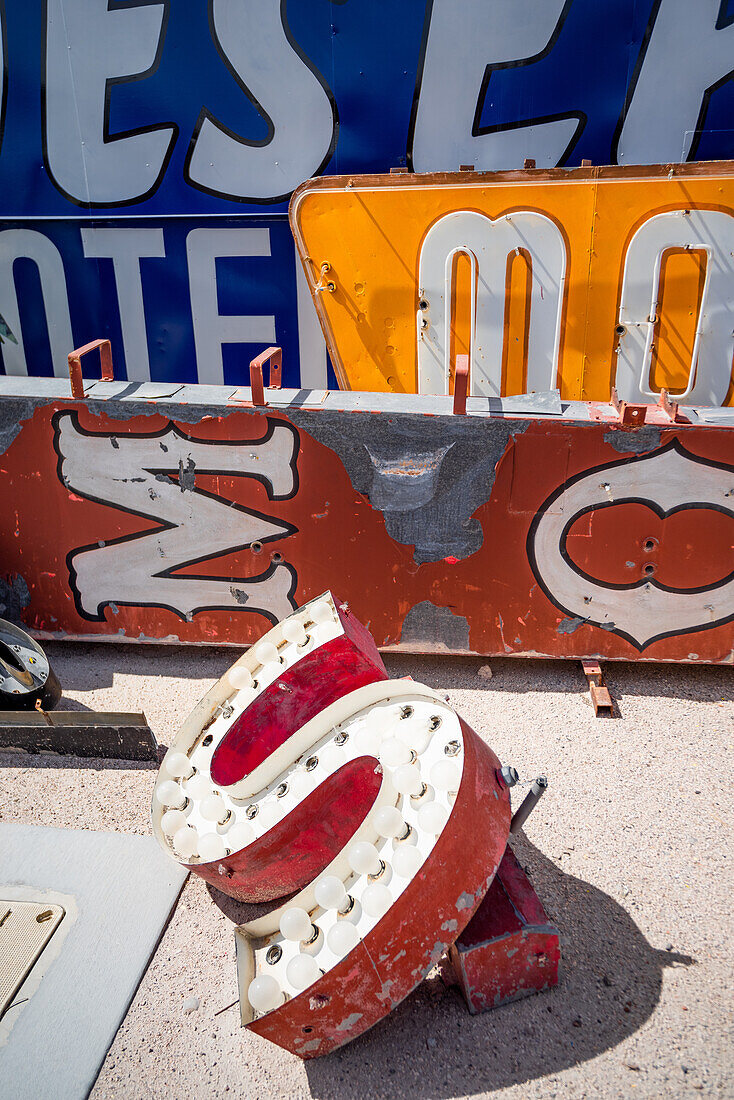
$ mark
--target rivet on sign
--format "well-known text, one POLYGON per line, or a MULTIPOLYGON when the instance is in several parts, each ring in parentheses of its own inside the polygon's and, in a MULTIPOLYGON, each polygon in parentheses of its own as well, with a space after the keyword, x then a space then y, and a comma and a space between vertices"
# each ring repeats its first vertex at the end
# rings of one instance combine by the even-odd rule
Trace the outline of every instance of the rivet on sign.
POLYGON ((307 771, 311 771, 315 769, 318 765, 318 757, 310 757, 306 762, 305 767, 307 771))
POLYGON ((266 954, 266 962, 271 965, 275 964, 282 958, 282 951, 281 947, 277 945, 273 945, 268 950, 266 954))
POLYGON ((401 708, 401 713, 400 715, 401 719, 406 719, 412 717, 414 710, 412 706, 406 705, 401 708))
POLYGON ((429 725, 430 730, 433 731, 439 728, 442 723, 442 720, 440 716, 435 715, 430 718, 429 725))
POLYGON ((251 820, 255 818, 259 811, 259 807, 256 805, 249 805, 246 810, 246 817, 251 820))
POLYGON ((447 756, 453 756, 457 755, 460 751, 461 747, 459 741, 453 740, 445 745, 444 751, 447 756))
POLYGON ((288 790, 288 785, 285 781, 278 786, 276 790, 276 798, 282 798, 287 794, 288 790))
POLYGON ((336 735, 334 740, 336 744, 340 746, 345 744, 348 740, 349 736, 346 732, 342 731, 336 735))

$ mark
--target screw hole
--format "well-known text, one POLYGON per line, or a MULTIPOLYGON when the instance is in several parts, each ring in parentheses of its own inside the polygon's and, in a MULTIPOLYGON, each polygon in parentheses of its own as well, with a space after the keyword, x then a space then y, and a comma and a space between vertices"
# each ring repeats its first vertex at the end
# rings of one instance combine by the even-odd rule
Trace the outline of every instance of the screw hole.
POLYGON ((212 744, 213 740, 213 734, 207 734, 202 741, 202 746, 207 747, 212 744))
POLYGON ((251 544, 250 548, 253 553, 258 554, 262 552, 263 546, 261 542, 257 541, 251 544))
POLYGON ((653 538, 649 538, 644 541, 643 545, 643 549, 648 552, 654 550, 657 545, 657 540, 653 538))
POLYGON ((276 551, 272 553, 271 557, 271 561, 275 563, 279 563, 283 561, 283 557, 281 553, 276 551))
POLYGON ((651 575, 655 573, 656 569, 655 565, 651 563, 647 563, 643 568, 643 572, 647 575, 651 575))

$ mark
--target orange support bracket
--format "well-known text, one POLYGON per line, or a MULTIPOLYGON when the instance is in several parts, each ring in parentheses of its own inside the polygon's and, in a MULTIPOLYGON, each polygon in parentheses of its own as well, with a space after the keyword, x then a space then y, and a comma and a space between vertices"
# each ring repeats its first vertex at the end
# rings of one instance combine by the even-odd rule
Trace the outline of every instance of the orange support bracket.
POLYGON ((454 390, 453 413, 456 415, 462 415, 466 413, 466 406, 469 376, 469 356, 465 354, 456 356, 456 362, 454 382, 454 390))
POLYGON ((265 406, 267 403, 265 399, 263 374, 265 364, 270 362, 268 389, 281 389, 282 361, 282 347, 269 347, 253 360, 250 364, 250 381, 253 406, 265 406))
POLYGON ((114 381, 113 365, 110 340, 106 339, 97 339, 71 352, 68 357, 69 372, 72 397, 78 401, 85 398, 81 366, 81 358, 92 350, 99 349, 100 353, 101 379, 105 381, 114 381))

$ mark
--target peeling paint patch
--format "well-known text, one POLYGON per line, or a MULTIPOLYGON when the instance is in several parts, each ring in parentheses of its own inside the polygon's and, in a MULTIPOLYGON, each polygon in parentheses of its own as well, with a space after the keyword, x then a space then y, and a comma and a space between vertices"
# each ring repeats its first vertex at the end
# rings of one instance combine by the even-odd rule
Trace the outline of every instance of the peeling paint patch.
POLYGON ((456 903, 456 909, 459 911, 473 907, 475 900, 474 895, 467 892, 461 894, 456 903))
POLYGON ((449 652, 460 650, 470 650, 469 639, 469 623, 465 616, 457 615, 448 607, 439 606, 426 599, 414 605, 404 618, 401 631, 400 644, 429 645, 432 652, 438 649, 444 649, 449 652))
POLYGON ((588 619, 577 617, 568 617, 563 619, 556 628, 556 632, 559 634, 571 634, 581 626, 588 623, 588 619))
POLYGON ((346 1031, 350 1030, 362 1019, 364 1014, 354 1012, 356 1013, 352 1013, 338 1024, 335 1029, 337 1031, 346 1031))
POLYGON ((604 434, 604 442, 613 447, 620 454, 641 453, 653 450, 661 445, 661 429, 650 425, 630 430, 613 429, 604 434))
POLYGON ((237 602, 238 604, 245 605, 249 600, 249 595, 241 589, 234 586, 230 586, 230 593, 237 602))
POLYGON ((480 549, 485 538, 475 512, 491 495, 497 465, 512 444, 513 437, 529 428, 530 420, 472 419, 467 417, 435 416, 420 418, 402 413, 386 418, 357 413, 334 413, 327 417, 301 408, 288 411, 292 423, 335 453, 342 462, 356 492, 367 497, 371 506, 383 514, 387 533, 398 543, 414 546, 414 559, 419 565, 452 556, 462 561, 480 549), (423 476, 415 473, 416 454, 428 459, 429 470, 423 476))
POLYGON ((195 474, 196 464, 190 454, 185 465, 182 457, 179 461, 179 484, 181 492, 192 491, 195 489, 195 474))
POLYGON ((29 606, 31 599, 28 584, 20 574, 14 574, 4 578, 0 578, 0 615, 12 622, 20 622, 22 611, 29 606))
POLYGON ((458 922, 456 919, 452 919, 443 922, 441 926, 441 930, 452 932, 458 931, 458 922))

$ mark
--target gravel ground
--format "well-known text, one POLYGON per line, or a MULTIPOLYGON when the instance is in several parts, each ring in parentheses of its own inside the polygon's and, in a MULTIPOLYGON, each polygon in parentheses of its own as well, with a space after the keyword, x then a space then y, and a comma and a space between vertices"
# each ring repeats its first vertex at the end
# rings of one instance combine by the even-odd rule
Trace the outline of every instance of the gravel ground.
MULTIPOLYGON (((191 876, 93 1088, 92 1098, 310 1097, 337 1100, 364 1098, 535 1097, 732 1096, 731 998, 732 976, 730 887, 726 869, 730 838, 728 750, 734 728, 731 669, 607 664, 607 680, 620 712, 613 720, 595 720, 578 663, 503 659, 491 660, 492 679, 479 676, 480 659, 388 656, 391 676, 411 676, 450 693, 451 702, 482 737, 526 779, 547 773, 550 789, 514 845, 550 915, 562 931, 563 957, 560 985, 553 991, 471 1018, 444 971, 438 970, 386 1020, 337 1054, 305 1063, 238 1027, 232 928, 244 910, 191 876), (185 1013, 184 1001, 198 997, 198 1009, 185 1013)), ((168 743, 190 708, 234 659, 233 650, 95 645, 52 644, 46 647, 65 690, 66 709, 144 710, 160 742, 168 743)), ((124 763, 0 755, 0 811, 3 820, 146 834, 154 769, 124 763)))

